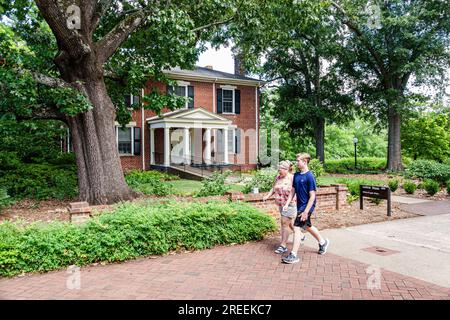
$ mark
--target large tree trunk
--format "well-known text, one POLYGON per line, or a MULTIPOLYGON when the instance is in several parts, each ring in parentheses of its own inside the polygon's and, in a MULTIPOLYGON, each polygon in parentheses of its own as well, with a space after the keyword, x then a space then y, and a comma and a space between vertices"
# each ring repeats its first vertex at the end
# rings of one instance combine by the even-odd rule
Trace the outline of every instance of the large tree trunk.
POLYGON ((316 156, 323 164, 325 159, 324 152, 324 146, 325 126, 325 119, 323 118, 317 118, 315 122, 314 132, 315 140, 316 152, 316 156))
MULTIPOLYGON (((94 64, 87 59, 83 67, 79 66, 77 72, 69 71, 70 77, 83 75, 83 79, 77 79, 82 85, 81 90, 86 93, 93 107, 90 111, 69 117, 68 121, 71 132, 78 169, 78 177, 79 199, 94 204, 108 204, 132 199, 137 195, 128 186, 124 178, 115 136, 115 110, 112 102, 107 92, 103 77, 94 64)), ((67 80, 73 82, 73 78, 67 80)))
POLYGON ((388 149, 387 170, 396 172, 402 170, 403 168, 401 156, 401 120, 400 116, 394 107, 390 106, 388 110, 388 149))

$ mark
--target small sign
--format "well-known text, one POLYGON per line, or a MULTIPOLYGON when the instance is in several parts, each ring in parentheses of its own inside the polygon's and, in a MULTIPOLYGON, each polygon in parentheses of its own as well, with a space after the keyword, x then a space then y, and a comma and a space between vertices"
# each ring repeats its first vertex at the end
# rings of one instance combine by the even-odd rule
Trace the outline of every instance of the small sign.
POLYGON ((372 198, 385 199, 388 201, 387 208, 387 216, 391 216, 391 192, 389 188, 390 187, 380 186, 360 185, 360 208, 362 211, 363 207, 363 197, 368 197, 372 198))

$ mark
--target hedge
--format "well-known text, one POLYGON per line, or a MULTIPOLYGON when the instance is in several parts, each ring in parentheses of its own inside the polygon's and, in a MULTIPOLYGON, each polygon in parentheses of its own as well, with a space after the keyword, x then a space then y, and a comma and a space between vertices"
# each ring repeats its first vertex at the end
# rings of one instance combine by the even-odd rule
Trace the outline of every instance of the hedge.
POLYGON ((355 158, 346 158, 331 160, 326 160, 324 166, 326 173, 345 173, 364 172, 376 172, 384 170, 386 167, 386 158, 376 158, 368 157, 366 158, 357 158, 357 166, 355 170, 355 158))
POLYGON ((22 224, 18 222, 3 222, 0 226, 0 276, 12 276, 26 272, 43 272, 74 265, 80 266, 103 261, 109 262, 122 261, 142 256, 164 254, 172 250, 185 249, 189 250, 210 248, 219 244, 242 243, 251 240, 260 240, 267 232, 276 231, 276 226, 274 218, 262 213, 247 203, 226 203, 214 201, 207 203, 177 203, 173 201, 162 203, 148 201, 143 203, 126 203, 118 205, 112 213, 105 213, 96 216, 84 224, 76 225, 65 222, 22 224))

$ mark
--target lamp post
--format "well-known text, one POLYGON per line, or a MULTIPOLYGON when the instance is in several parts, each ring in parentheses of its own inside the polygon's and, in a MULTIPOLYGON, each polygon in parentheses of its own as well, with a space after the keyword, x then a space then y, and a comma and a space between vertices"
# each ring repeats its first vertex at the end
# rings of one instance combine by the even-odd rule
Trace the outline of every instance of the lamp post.
POLYGON ((358 140, 355 136, 353 139, 354 147, 355 164, 355 171, 357 167, 357 144, 358 140))

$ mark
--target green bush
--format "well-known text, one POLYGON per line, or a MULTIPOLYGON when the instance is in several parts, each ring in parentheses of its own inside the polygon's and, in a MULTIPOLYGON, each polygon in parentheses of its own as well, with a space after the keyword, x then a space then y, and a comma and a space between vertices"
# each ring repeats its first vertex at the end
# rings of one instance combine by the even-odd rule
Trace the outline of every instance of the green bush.
POLYGON ((405 181, 403 185, 403 189, 409 194, 414 194, 417 188, 416 184, 412 181, 408 181, 410 180, 406 181, 405 181))
POLYGON ((386 158, 357 158, 357 167, 355 171, 355 163, 354 158, 341 158, 343 159, 327 160, 325 161, 324 168, 327 173, 339 173, 341 174, 359 172, 376 172, 384 170, 386 167, 386 158))
POLYGON ((37 223, 26 225, 10 222, 0 223, 0 276, 12 276, 25 272, 43 272, 73 265, 81 266, 102 261, 112 262, 125 260, 148 255, 163 254, 173 250, 188 249, 204 249, 219 245, 233 243, 244 243, 248 241, 262 239, 265 234, 277 230, 274 218, 262 213, 252 206, 244 203, 209 202, 205 203, 179 203, 171 201, 165 203, 151 201, 140 203, 126 203, 116 206, 114 212, 101 214, 81 225, 73 225, 67 222, 37 223))
POLYGON ((431 179, 426 179, 424 182, 424 187, 427 193, 432 196, 436 194, 440 190, 440 186, 439 182, 435 181, 431 179))
POLYGON ((233 171, 227 170, 222 173, 220 172, 214 172, 212 176, 208 178, 203 179, 201 188, 199 192, 194 195, 198 197, 223 195, 230 189, 230 185, 225 184, 226 179, 233 171))
POLYGON ((153 180, 153 181, 141 184, 136 185, 131 188, 134 190, 140 192, 146 195, 167 196, 175 193, 175 190, 173 186, 165 183, 158 180, 153 180))
POLYGON ((8 194, 15 198, 30 198, 40 200, 44 200, 54 198, 61 200, 68 199, 72 199, 76 197, 78 193, 77 188, 77 175, 75 166, 61 166, 46 164, 29 164, 21 163, 13 170, 0 172, 0 184, 6 189, 8 194))
POLYGON ((399 183, 400 182, 396 179, 391 179, 393 180, 389 180, 388 185, 391 191, 394 192, 398 189, 399 183))
POLYGON ((447 179, 446 186, 446 190, 448 195, 450 195, 450 178, 448 181, 447 179))
POLYGON ((336 183, 343 184, 347 185, 348 191, 352 196, 356 196, 359 197, 359 196, 360 185, 382 185, 383 181, 372 180, 362 179, 341 178, 336 180, 336 183))
POLYGON ((14 203, 13 199, 8 195, 6 189, 2 188, 0 188, 0 213, 2 209, 3 208, 9 205, 14 203))
POLYGON ((137 170, 132 170, 125 175, 125 179, 127 183, 130 187, 135 187, 144 184, 152 183, 156 181, 171 181, 180 179, 178 176, 154 170, 145 171, 137 170))
POLYGON ((432 160, 416 160, 411 163, 405 170, 405 176, 409 178, 430 179, 437 181, 443 185, 450 177, 450 166, 448 165, 442 164, 432 160))
POLYGON ((262 169, 256 172, 250 181, 246 183, 244 187, 242 192, 244 193, 248 193, 252 192, 253 188, 258 188, 260 193, 261 192, 266 192, 270 191, 273 186, 275 179, 277 175, 277 171, 271 168, 267 168, 269 169, 262 169))
POLYGON ((317 159, 312 159, 309 164, 308 167, 313 173, 316 179, 324 174, 325 170, 322 163, 317 159))

